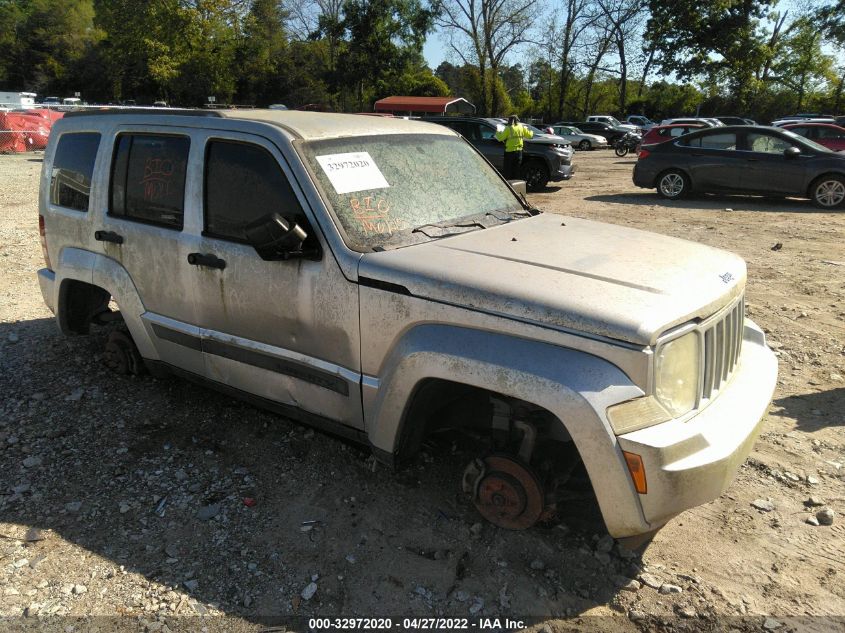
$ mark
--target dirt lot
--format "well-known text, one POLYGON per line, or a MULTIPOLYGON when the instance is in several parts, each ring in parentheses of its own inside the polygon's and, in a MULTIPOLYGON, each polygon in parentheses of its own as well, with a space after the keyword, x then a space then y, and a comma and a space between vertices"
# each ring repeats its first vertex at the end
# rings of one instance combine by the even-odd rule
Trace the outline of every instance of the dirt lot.
POLYGON ((726 495, 670 521, 641 555, 634 555, 606 538, 592 501, 573 503, 560 527, 513 533, 478 524, 478 515, 461 500, 456 481, 465 461, 458 446, 433 446, 413 465, 397 473, 374 467, 363 450, 177 379, 125 378, 111 374, 100 364, 101 337, 63 339, 42 301, 34 273, 42 264, 36 224, 40 155, 0 156, 0 597, 0 616, 14 616, 16 625, 112 629, 118 623, 98 616, 125 616, 119 624, 134 630, 258 629, 276 615, 537 617, 535 628, 546 630, 829 630, 845 624, 845 591, 845 213, 820 213, 805 201, 704 197, 668 204, 630 184, 632 160, 597 152, 576 154, 577 178, 531 198, 547 211, 603 220, 678 236, 737 252, 749 262, 748 312, 767 332, 780 358, 780 378, 763 436, 726 495), (832 527, 806 523, 824 505, 836 511, 832 527), (810 496, 821 498, 819 508, 804 505, 810 496))

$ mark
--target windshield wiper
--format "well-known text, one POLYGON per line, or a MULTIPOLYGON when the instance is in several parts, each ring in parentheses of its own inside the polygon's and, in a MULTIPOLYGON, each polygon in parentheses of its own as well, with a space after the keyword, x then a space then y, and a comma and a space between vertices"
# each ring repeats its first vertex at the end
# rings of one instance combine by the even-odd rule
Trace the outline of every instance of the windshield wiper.
POLYGON ((447 237, 462 233, 462 231, 451 232, 437 235, 431 235, 423 229, 428 228, 433 228, 445 230, 451 228, 478 228, 485 229, 488 227, 479 221, 464 222, 460 221, 447 224, 438 223, 436 224, 432 223, 420 225, 411 231, 413 233, 421 233, 430 238, 436 238, 447 237))

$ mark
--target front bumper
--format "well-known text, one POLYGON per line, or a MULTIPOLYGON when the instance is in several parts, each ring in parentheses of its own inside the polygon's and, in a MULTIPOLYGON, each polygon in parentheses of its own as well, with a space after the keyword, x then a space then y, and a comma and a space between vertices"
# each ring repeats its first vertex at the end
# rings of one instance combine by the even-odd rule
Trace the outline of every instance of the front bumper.
POLYGON ((653 527, 658 527, 682 511, 711 501, 719 496, 731 483, 739 467, 750 452, 759 433, 775 387, 777 375, 777 359, 765 344, 765 336, 758 326, 746 318, 742 353, 737 368, 729 383, 713 401, 696 415, 683 421, 674 420, 620 436, 618 442, 622 450, 640 455, 643 461, 647 483, 647 493, 639 495, 645 519, 653 527))
POLYGON ((38 270, 37 274, 39 283, 43 298, 48 308, 55 314, 56 312, 56 303, 55 272, 46 268, 38 270))
POLYGON ((553 181, 570 180, 575 173, 576 169, 575 165, 567 164, 561 164, 558 169, 555 173, 551 175, 550 180, 553 181))

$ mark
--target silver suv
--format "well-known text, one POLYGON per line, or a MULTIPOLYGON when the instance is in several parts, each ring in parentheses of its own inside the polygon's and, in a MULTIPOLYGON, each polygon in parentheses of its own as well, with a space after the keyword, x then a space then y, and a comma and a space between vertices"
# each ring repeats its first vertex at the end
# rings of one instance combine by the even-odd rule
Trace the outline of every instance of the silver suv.
POLYGON ((777 365, 760 329, 744 317, 745 264, 732 254, 677 239, 581 219, 541 213, 528 205, 470 144, 446 127, 423 122, 292 111, 153 111, 70 114, 55 124, 45 156, 39 200, 40 226, 46 267, 37 272, 44 298, 66 334, 87 334, 93 325, 109 324, 105 358, 119 372, 173 372, 370 446, 378 459, 390 463, 413 454, 432 432, 455 427, 478 438, 478 456, 467 465, 461 484, 480 514, 499 526, 515 529, 552 519, 567 485, 580 476, 591 482, 609 532, 618 538, 650 532, 681 511, 713 499, 727 487, 757 436, 775 384, 777 365))

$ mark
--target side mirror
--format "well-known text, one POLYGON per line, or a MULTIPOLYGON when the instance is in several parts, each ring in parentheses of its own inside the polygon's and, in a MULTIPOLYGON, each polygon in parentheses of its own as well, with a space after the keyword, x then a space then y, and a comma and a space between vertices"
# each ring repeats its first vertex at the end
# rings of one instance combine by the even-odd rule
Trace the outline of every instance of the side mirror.
POLYGON ((784 150, 784 155, 786 159, 793 159, 798 158, 801 154, 801 150, 797 147, 792 146, 784 150))
POLYGON ((303 249, 304 243, 308 236, 307 232, 297 224, 287 220, 277 213, 271 213, 244 227, 244 233, 249 244, 253 246, 260 257, 266 261, 285 260, 296 258, 319 258, 319 249, 303 249))
POLYGON ((527 188, 526 181, 522 180, 509 180, 508 182, 513 190, 517 193, 525 195, 527 192, 527 188))

